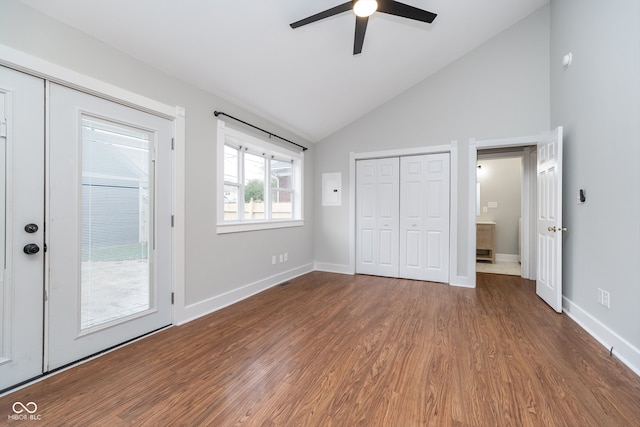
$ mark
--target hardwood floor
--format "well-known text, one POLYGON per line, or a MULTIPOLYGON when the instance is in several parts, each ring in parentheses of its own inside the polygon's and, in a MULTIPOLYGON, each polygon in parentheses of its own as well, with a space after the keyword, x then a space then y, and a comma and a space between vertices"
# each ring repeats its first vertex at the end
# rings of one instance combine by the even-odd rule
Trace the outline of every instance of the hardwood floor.
POLYGON ((164 426, 427 426, 640 426, 640 379, 566 316, 555 313, 535 295, 533 283, 514 276, 479 274, 476 290, 416 281, 314 272, 180 327, 176 326, 0 398, 0 423, 41 426, 74 425, 126 426, 133 425, 164 426), (15 401, 37 403, 40 420, 10 420, 15 401))

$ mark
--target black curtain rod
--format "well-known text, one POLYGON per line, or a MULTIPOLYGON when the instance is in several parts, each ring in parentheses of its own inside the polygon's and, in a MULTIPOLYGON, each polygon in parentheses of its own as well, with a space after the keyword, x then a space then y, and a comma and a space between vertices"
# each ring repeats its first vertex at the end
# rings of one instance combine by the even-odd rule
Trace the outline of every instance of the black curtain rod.
POLYGON ((223 112, 218 111, 214 111, 214 116, 218 117, 220 115, 225 116, 242 123, 246 125, 261 131, 267 134, 271 137, 275 137, 294 145, 301 148, 305 152, 308 148, 298 144, 285 138, 279 136, 263 129, 246 122, 242 120, 227 114, 223 112))

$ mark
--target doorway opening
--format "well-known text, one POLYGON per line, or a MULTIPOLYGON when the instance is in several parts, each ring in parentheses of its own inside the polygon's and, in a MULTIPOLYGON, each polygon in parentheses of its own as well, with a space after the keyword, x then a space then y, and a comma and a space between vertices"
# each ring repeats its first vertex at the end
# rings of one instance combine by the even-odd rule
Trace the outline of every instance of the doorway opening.
POLYGON ((531 192, 531 180, 524 178, 530 171, 530 153, 535 153, 535 146, 493 148, 478 150, 476 176, 476 272, 523 276, 523 231, 530 225, 525 221, 529 216, 523 214, 526 209, 535 209, 535 199, 526 201, 524 197, 531 192))
MULTIPOLYGON (((530 148, 524 148, 525 168, 523 187, 525 193, 522 198, 524 208, 522 214, 524 227, 522 233, 522 278, 536 279, 536 293, 557 312, 562 313, 562 235, 567 229, 562 222, 562 186, 563 128, 560 126, 555 129, 537 136, 481 141, 469 140, 469 206, 476 206, 477 190, 476 174, 478 157, 478 149, 536 146, 535 154, 530 148)), ((472 285, 475 286, 476 216, 470 211, 468 217, 469 237, 468 270, 471 274, 472 285)))
MULTIPOLYGON (((482 201, 483 186, 481 181, 478 187, 478 165, 489 160, 520 156, 521 161, 520 190, 520 216, 517 224, 521 226, 517 233, 520 269, 520 276, 525 279, 536 280, 536 262, 537 258, 536 239, 537 175, 537 146, 544 139, 542 134, 532 136, 487 140, 476 140, 472 138, 469 142, 468 162, 469 184, 469 205, 473 211, 468 218, 469 236, 468 267, 470 283, 475 286, 477 269, 476 264, 476 231, 479 218, 488 218, 481 216, 483 208, 482 201)), ((501 209, 498 200, 490 200, 486 199, 487 214, 492 214, 501 209), (493 202, 498 202, 497 208, 489 208, 489 202, 493 202)))

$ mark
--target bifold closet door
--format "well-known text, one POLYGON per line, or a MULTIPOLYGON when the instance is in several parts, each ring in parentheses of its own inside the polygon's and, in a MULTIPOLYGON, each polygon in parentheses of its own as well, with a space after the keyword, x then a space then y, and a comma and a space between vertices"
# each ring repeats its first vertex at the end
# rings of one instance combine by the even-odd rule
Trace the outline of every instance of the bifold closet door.
POLYGON ((363 160, 356 163, 356 178, 357 182, 356 197, 356 273, 395 277, 398 277, 399 221, 399 158, 394 158, 363 160))
POLYGON ((400 236, 399 277, 447 283, 449 279, 449 221, 450 169, 448 153, 401 157, 400 162, 400 236))

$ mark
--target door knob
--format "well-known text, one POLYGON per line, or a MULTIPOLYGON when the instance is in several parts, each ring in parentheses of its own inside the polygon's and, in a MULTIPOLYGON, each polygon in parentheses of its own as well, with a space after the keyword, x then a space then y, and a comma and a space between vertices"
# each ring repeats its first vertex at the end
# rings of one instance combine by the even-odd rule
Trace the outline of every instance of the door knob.
POLYGON ((23 250, 25 254, 32 255, 38 253, 40 250, 39 246, 36 244, 31 243, 33 244, 28 244, 24 246, 23 250))

